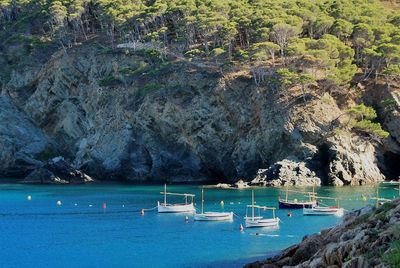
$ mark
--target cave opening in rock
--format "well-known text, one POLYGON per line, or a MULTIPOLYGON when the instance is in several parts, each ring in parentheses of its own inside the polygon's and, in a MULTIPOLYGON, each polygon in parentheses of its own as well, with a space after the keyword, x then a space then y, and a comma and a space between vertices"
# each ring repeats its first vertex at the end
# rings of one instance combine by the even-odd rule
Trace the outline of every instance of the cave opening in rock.
POLYGON ((330 158, 331 158, 329 150, 329 145, 324 143, 323 145, 318 146, 318 151, 316 155, 314 156, 313 161, 314 165, 313 170, 316 172, 317 176, 321 178, 322 182, 321 183, 326 186, 329 182, 329 176, 328 178, 329 168, 330 158))
POLYGON ((384 153, 384 156, 385 170, 382 170, 387 179, 391 180, 395 180, 399 179, 400 175, 400 153, 396 153, 388 151, 384 153))

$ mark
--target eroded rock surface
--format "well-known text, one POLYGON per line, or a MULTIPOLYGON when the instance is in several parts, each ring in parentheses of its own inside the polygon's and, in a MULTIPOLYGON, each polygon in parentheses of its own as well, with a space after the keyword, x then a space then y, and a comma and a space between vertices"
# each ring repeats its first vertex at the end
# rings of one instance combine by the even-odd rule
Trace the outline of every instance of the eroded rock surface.
POLYGON ((14 70, 10 80, 3 84, 2 95, 8 96, 18 108, 8 106, 0 107, 0 113, 20 115, 16 118, 0 115, 0 121, 10 125, 14 122, 22 122, 10 128, 3 125, 0 140, 7 150, 1 153, 1 172, 10 174, 16 170, 32 170, 31 161, 47 161, 46 157, 61 155, 76 168, 94 177, 102 179, 141 181, 202 181, 209 180, 233 183, 239 178, 253 180, 259 169, 268 169, 267 173, 259 172, 258 183, 267 185, 290 184, 300 185, 321 183, 338 185, 372 183, 384 179, 377 166, 378 160, 384 168, 384 159, 377 160, 376 149, 380 145, 368 140, 360 141, 359 137, 330 139, 329 134, 333 121, 343 113, 335 100, 328 94, 309 94, 306 100, 301 96, 301 90, 294 88, 284 94, 266 87, 256 87, 247 72, 222 73, 218 70, 198 66, 176 59, 152 69, 143 68, 151 63, 144 56, 124 52, 104 53, 92 46, 83 45, 65 52, 57 52, 43 64, 14 70), (19 125, 30 133, 24 139, 14 138, 19 125), (49 140, 52 146, 46 147, 49 140), (42 158, 35 156, 40 153, 42 158))
POLYGON ((23 182, 26 183, 54 184, 77 184, 93 182, 94 180, 89 176, 81 171, 74 168, 69 164, 65 161, 63 157, 57 157, 48 161, 43 165, 37 168, 27 175, 23 182))

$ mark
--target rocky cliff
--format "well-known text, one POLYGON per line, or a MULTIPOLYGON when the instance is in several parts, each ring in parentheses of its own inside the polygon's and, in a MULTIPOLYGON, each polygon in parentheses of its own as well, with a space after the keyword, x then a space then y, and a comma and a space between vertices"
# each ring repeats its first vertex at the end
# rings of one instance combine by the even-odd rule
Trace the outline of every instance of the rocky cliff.
MULTIPOLYGON (((4 176, 22 177, 55 156, 62 156, 75 167, 96 178, 103 179, 139 181, 233 181, 239 178, 250 180, 256 177, 255 184, 312 184, 355 185, 380 181, 387 177, 394 178, 400 174, 396 164, 400 159, 399 105, 389 111, 381 111, 380 116, 385 128, 390 131, 392 137, 383 143, 370 138, 348 133, 336 133, 333 127, 344 112, 348 103, 354 101, 353 96, 343 96, 327 91, 321 91, 318 84, 314 84, 305 98, 297 87, 282 91, 265 86, 256 87, 247 69, 227 71, 178 58, 168 58, 163 61, 156 60, 142 52, 123 49, 110 51, 96 45, 82 45, 71 49, 58 51, 51 55, 44 56, 34 65, 25 65, 13 69, 9 78, 1 80, 2 90, 0 101, 0 174, 4 176)), ((386 95, 378 96, 372 101, 377 105, 389 95, 399 98, 399 88, 382 86, 386 95)), ((367 85, 356 94, 369 96, 374 89, 367 85)))
POLYGON ((302 242, 286 249, 279 255, 267 260, 253 263, 246 266, 255 268, 300 267, 314 268, 319 267, 342 267, 346 268, 355 267, 398 267, 400 260, 400 199, 385 204, 378 209, 368 207, 351 212, 345 216, 342 223, 330 229, 324 230, 320 233, 304 237, 302 242))

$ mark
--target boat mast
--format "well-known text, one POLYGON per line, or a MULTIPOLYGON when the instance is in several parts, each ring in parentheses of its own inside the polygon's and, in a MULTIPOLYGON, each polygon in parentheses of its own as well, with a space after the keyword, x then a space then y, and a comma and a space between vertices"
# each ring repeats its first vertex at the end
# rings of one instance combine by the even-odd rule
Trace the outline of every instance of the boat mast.
POLYGON ((377 209, 379 206, 379 191, 377 186, 376 189, 376 205, 375 203, 377 209))
POLYGON ((312 200, 315 195, 315 186, 313 182, 312 189, 312 197, 310 193, 310 202, 314 201, 312 200))
POLYGON ((204 212, 204 190, 202 187, 202 199, 201 214, 205 213, 204 212))
POLYGON ((167 199, 167 195, 166 192, 167 194, 166 187, 166 183, 164 186, 164 203, 165 207, 167 203, 166 197, 167 199))
POLYGON ((288 185, 286 185, 286 202, 288 202, 288 185))
POLYGON ((252 190, 252 219, 254 222, 254 190, 252 190))

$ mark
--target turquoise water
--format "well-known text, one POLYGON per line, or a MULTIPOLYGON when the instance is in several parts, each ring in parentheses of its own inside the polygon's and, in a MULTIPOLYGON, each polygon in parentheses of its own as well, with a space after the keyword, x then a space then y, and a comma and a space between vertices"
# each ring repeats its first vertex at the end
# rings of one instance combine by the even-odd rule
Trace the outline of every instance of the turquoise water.
MULTIPOLYGON (((243 232, 238 231, 245 211, 244 206, 251 201, 251 190, 231 190, 205 189, 205 210, 221 210, 220 201, 224 201, 224 211, 233 211, 238 215, 233 222, 194 222, 192 218, 186 223, 183 215, 169 214, 158 214, 154 211, 147 211, 143 217, 138 211, 142 208, 153 208, 162 197, 159 192, 163 190, 163 186, 141 186, 114 184, 71 186, 51 186, 10 184, 2 183, 0 189, 0 267, 197 267, 239 267, 246 263, 280 250, 301 240, 304 235, 318 232, 339 222, 340 218, 332 216, 302 216, 301 210, 294 211, 292 218, 287 217, 287 210, 277 210, 277 214, 282 220, 279 230, 247 229, 243 232), (63 203, 60 207, 55 203, 59 200, 63 203), (28 195, 32 195, 32 201, 27 200, 28 195), (103 203, 107 205, 106 209, 101 208, 103 203)), ((375 195, 374 189, 369 187, 345 188, 322 187, 316 189, 320 195, 345 198, 340 203, 346 209, 358 208, 374 200, 362 201, 362 195, 369 198, 375 195)), ((258 205, 277 206, 277 199, 280 191, 276 188, 261 188, 255 190, 255 198, 258 205)), ((169 186, 167 191, 193 193, 200 197, 201 186, 169 186)), ((379 190, 382 197, 391 198, 399 196, 395 186, 386 185, 379 190)))

